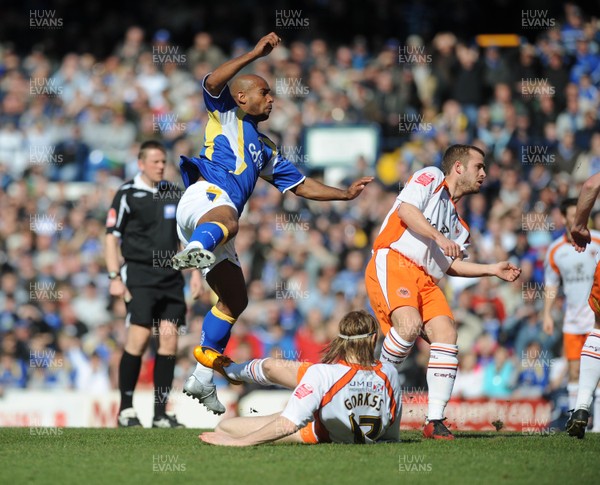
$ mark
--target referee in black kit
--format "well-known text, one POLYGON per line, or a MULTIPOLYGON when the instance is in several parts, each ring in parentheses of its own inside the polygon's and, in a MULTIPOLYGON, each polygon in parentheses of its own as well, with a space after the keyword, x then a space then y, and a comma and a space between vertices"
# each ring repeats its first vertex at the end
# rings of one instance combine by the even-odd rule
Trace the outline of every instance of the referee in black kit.
POLYGON ((167 161, 166 149, 157 141, 146 141, 141 145, 138 160, 139 173, 131 180, 122 185, 117 192, 107 216, 106 263, 109 272, 111 297, 124 297, 127 308, 127 338, 119 369, 119 385, 121 400, 117 422, 119 427, 142 426, 133 407, 133 394, 140 372, 142 356, 148 345, 152 333, 158 333, 159 339, 154 371, 154 416, 152 427, 167 428, 177 428, 184 427, 173 414, 166 412, 166 406, 174 375, 179 327, 185 324, 186 307, 183 293, 184 279, 181 273, 170 268, 170 259, 178 250, 178 238, 176 230, 176 207, 182 193, 179 187, 163 180, 167 161), (124 263, 120 265, 119 242, 124 263))

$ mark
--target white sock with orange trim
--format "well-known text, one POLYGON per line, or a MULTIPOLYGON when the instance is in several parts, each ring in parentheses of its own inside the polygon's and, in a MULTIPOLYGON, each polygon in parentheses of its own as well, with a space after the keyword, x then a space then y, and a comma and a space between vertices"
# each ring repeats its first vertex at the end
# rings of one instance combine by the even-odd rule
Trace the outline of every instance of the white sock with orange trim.
POLYGON ((438 343, 431 343, 430 357, 427 371, 428 395, 429 400, 427 417, 429 421, 443 419, 445 408, 450 398, 455 381, 457 371, 458 361, 457 355, 458 351, 458 347, 452 344, 438 343))
POLYGON ((581 352, 579 386, 579 390, 575 409, 585 409, 589 412, 592 400, 592 397, 600 379, 600 329, 594 329, 587 337, 581 352))
POLYGON ((567 384, 568 400, 569 410, 574 409, 575 409, 579 387, 578 382, 570 382, 567 384))
POLYGON ((409 342, 400 337, 396 330, 392 327, 385 338, 382 346, 380 359, 383 363, 387 362, 393 364, 398 370, 407 357, 415 342, 409 342))
POLYGON ((254 359, 241 363, 232 363, 224 369, 227 375, 232 379, 233 379, 249 383, 256 383, 265 386, 275 385, 265 376, 263 365, 267 359, 254 359))

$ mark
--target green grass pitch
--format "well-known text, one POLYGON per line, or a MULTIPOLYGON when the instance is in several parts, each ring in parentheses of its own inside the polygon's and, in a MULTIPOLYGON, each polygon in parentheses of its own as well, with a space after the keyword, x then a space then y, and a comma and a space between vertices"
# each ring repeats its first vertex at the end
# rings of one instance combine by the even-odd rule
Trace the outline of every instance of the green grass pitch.
POLYGON ((584 440, 578 440, 561 433, 546 436, 515 433, 456 433, 457 439, 453 442, 422 440, 419 431, 402 432, 403 443, 373 445, 271 445, 247 448, 228 448, 205 445, 197 439, 199 431, 191 429, 166 430, 152 429, 60 429, 0 428, 0 484, 129 484, 144 485, 148 483, 269 484, 289 485, 298 483, 315 484, 386 484, 415 483, 460 484, 585 484, 600 483, 600 435, 588 433, 584 440))

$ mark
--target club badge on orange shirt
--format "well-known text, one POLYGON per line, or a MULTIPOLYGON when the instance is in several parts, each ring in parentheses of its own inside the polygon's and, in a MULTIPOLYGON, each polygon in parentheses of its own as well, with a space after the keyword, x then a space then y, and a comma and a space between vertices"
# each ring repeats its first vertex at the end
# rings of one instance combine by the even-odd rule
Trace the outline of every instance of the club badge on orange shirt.
POLYGON ((420 175, 416 180, 415 178, 415 182, 425 186, 429 185, 435 178, 432 174, 425 172, 420 175))

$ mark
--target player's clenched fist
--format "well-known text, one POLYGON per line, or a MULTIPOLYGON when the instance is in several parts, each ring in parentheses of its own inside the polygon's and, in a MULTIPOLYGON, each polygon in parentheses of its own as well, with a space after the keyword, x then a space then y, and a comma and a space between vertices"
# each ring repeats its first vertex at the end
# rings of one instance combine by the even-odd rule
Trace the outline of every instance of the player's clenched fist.
POLYGON ((267 55, 281 42, 281 38, 274 33, 272 31, 271 33, 261 38, 253 50, 256 57, 263 57, 267 55))
POLYGON ((460 256, 462 251, 459 245, 455 242, 451 240, 444 236, 440 233, 435 240, 435 242, 438 246, 443 252, 446 257, 456 258, 460 256))
POLYGON ((591 242, 591 235, 589 229, 585 226, 579 226, 575 225, 571 230, 572 243, 577 252, 583 252, 588 244, 591 242))

